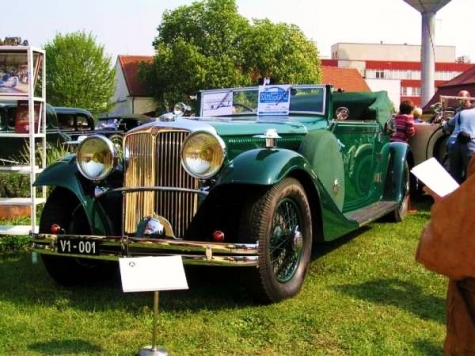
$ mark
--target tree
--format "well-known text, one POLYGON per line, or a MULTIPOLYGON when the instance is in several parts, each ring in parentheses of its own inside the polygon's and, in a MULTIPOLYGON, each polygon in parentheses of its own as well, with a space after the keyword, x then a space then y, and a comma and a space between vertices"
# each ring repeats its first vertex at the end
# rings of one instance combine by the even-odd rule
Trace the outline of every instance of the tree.
POLYGON ((152 64, 143 64, 139 72, 140 77, 147 84, 160 106, 158 110, 166 110, 177 101, 189 101, 189 97, 201 89, 217 88, 256 84, 260 78, 269 74, 282 83, 314 83, 320 80, 320 63, 316 46, 304 36, 296 25, 273 24, 268 20, 255 20, 251 23, 237 12, 236 0, 203 0, 165 12, 162 17, 162 21, 158 28, 158 34, 153 43, 156 53, 152 64))
POLYGON ((308 84, 319 83, 321 79, 319 54, 317 48, 313 42, 308 40, 296 25, 288 25, 284 23, 274 24, 267 19, 259 20, 255 19, 253 25, 248 31, 250 32, 243 37, 242 50, 245 61, 243 68, 252 78, 261 77, 270 77, 275 82, 279 83, 302 84, 308 84))
POLYGON ((54 106, 67 106, 84 108, 95 114, 108 111, 111 107, 110 98, 114 95, 115 77, 115 70, 111 65, 111 57, 104 54, 104 46, 96 44, 96 38, 81 31, 64 35, 58 33, 51 43, 47 43, 44 47, 46 54, 46 94, 48 103, 54 106))

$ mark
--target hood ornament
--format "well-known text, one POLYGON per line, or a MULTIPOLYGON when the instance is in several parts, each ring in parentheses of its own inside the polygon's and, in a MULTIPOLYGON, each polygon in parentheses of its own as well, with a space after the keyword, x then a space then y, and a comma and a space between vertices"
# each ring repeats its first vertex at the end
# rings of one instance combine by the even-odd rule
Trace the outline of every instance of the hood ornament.
POLYGON ((281 138, 281 136, 279 136, 276 130, 277 129, 270 128, 272 129, 267 129, 264 135, 256 135, 253 137, 260 138, 265 138, 266 142, 266 148, 274 148, 276 145, 276 139, 281 138))
POLYGON ((177 118, 185 116, 191 112, 191 107, 183 102, 179 102, 175 104, 175 105, 172 112, 170 112, 160 115, 159 120, 163 122, 167 122, 176 121, 177 118))

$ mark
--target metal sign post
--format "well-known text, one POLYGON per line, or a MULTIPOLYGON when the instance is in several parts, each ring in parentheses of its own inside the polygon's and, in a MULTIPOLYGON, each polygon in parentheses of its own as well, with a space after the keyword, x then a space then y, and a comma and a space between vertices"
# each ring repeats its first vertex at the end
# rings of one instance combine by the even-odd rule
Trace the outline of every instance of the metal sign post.
POLYGON ((169 290, 188 289, 188 287, 182 261, 181 256, 165 256, 163 257, 120 258, 119 262, 123 291, 126 292, 135 292, 154 291, 153 314, 152 341, 152 345, 144 347, 139 351, 138 356, 168 356, 166 349, 160 346, 157 347, 157 330, 158 316, 159 290, 169 290))
POLYGON ((138 354, 138 356, 168 356, 168 353, 166 349, 160 346, 158 347, 156 346, 157 340, 157 334, 158 314, 159 292, 155 290, 154 295, 153 315, 152 338, 152 345, 142 348, 138 354))

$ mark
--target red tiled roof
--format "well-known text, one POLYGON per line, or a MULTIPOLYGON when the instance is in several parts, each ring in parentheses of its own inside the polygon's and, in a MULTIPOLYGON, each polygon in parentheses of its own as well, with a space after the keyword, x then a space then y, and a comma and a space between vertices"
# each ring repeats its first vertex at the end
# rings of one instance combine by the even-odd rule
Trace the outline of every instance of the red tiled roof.
POLYGON ((340 88, 348 92, 367 91, 367 92, 371 91, 369 87, 364 79, 355 68, 341 68, 329 66, 321 66, 322 76, 322 83, 327 84, 332 84, 335 89, 339 89, 340 88))
POLYGON ((449 81, 446 82, 442 85, 439 87, 444 87, 462 85, 475 85, 475 65, 472 65, 469 69, 460 74, 449 81))
POLYGON ((146 85, 139 80, 138 75, 139 66, 141 62, 152 63, 153 61, 153 56, 139 56, 119 55, 118 60, 122 69, 128 90, 130 96, 135 97, 147 97, 151 96, 147 89, 146 85))

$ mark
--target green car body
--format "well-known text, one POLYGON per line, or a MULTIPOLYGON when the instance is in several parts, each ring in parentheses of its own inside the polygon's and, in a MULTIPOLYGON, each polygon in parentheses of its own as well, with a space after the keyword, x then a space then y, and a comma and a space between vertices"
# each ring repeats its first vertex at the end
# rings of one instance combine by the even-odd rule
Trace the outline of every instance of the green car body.
POLYGON ((315 243, 333 240, 387 215, 398 221, 403 220, 408 204, 412 158, 408 144, 389 142, 390 132, 386 128, 391 116, 391 104, 386 92, 364 93, 335 92, 329 85, 293 85, 274 88, 253 87, 201 91, 197 97, 197 116, 185 117, 175 111, 125 133, 123 143, 123 158, 117 159, 111 142, 105 137, 91 136, 81 143, 77 154, 69 155, 49 166, 36 180, 35 185, 53 187, 41 217, 39 233, 32 233, 33 248, 42 255, 46 269, 57 282, 65 285, 86 282, 93 278, 102 278, 117 266, 117 260, 122 257, 181 255, 185 264, 240 267, 251 292, 262 302, 276 302, 295 295, 300 291, 315 243), (95 158, 98 151, 109 154, 97 165, 95 158), (270 90, 269 97, 264 96, 266 90, 270 90))

